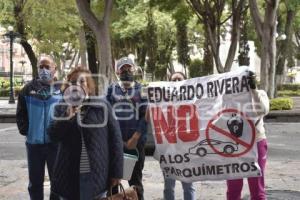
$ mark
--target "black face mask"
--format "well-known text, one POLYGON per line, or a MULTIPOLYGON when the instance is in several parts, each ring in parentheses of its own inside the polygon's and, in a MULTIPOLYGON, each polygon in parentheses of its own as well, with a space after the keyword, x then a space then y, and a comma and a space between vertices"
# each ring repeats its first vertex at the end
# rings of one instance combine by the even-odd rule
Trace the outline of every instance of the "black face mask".
POLYGON ((132 82, 133 80, 133 74, 132 73, 128 71, 125 71, 120 74, 120 79, 121 81, 125 81, 132 82))

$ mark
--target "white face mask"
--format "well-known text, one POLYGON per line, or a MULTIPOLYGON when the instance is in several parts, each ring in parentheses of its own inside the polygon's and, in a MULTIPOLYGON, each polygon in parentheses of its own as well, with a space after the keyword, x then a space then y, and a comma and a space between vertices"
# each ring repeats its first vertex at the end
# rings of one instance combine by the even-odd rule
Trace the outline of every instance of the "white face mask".
POLYGON ((38 74, 40 79, 43 81, 48 82, 46 81, 51 81, 52 79, 52 75, 50 70, 43 68, 41 69, 39 69, 38 74))

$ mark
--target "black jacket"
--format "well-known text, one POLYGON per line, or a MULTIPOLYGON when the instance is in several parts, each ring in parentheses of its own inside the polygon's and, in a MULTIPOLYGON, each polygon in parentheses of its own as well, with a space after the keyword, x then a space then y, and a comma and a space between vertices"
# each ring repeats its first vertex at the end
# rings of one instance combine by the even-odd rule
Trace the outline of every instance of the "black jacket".
MULTIPOLYGON (((54 168, 52 186, 52 192, 70 200, 76 200, 80 198, 79 189, 79 174, 81 147, 81 132, 85 142, 91 169, 94 194, 95 197, 109 188, 109 182, 111 178, 122 178, 123 174, 123 145, 119 125, 112 115, 111 106, 104 100, 94 105, 83 106, 81 109, 85 109, 85 114, 82 121, 85 125, 98 125, 107 119, 106 125, 102 127, 85 127, 78 125, 76 116, 68 120, 59 120, 57 119, 52 122, 48 130, 51 140, 60 142, 56 162, 54 168)), ((55 116, 65 116, 65 106, 57 106, 55 116)))

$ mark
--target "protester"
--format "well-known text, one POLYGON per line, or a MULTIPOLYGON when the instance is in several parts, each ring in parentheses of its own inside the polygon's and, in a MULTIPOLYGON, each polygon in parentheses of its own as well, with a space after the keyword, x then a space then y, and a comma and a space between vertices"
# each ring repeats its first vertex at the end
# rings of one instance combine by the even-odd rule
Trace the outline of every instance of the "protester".
POLYGON ((20 92, 17 105, 16 118, 17 124, 20 134, 26 136, 26 143, 29 177, 29 184, 28 189, 31 200, 43 200, 43 187, 45 171, 45 164, 47 163, 48 172, 51 182, 52 180, 52 171, 57 151, 57 145, 50 140, 46 132, 50 119, 50 114, 53 107, 54 103, 58 101, 60 96, 59 89, 51 91, 51 85, 53 82, 53 78, 56 71, 55 65, 53 61, 50 57, 45 56, 40 59, 38 63, 38 77, 26 84, 20 92))
POLYGON ((124 57, 117 61, 116 66, 116 72, 120 79, 120 81, 112 84, 108 89, 107 94, 107 99, 113 107, 114 112, 119 122, 122 134, 124 145, 124 151, 130 154, 137 150, 139 158, 134 167, 131 179, 129 181, 129 185, 136 185, 139 200, 144 200, 144 191, 142 181, 142 171, 144 167, 145 155, 144 147, 146 140, 146 123, 145 119, 146 103, 146 99, 143 98, 141 94, 141 84, 140 84, 134 80, 133 71, 134 73, 135 66, 132 60, 128 57, 124 57))
MULTIPOLYGON (((252 103, 253 103, 255 111, 259 118, 255 124, 256 128, 256 137, 258 156, 258 163, 261 169, 261 177, 254 177, 248 178, 248 183, 250 192, 251 200, 266 200, 265 186, 265 182, 264 178, 266 161, 267 155, 267 144, 263 118, 269 111, 269 100, 267 95, 264 90, 258 90, 256 84, 256 77, 254 73, 250 71, 249 73, 248 80, 249 87, 251 88, 252 103)), ((227 200, 241 200, 241 194, 243 186, 243 179, 239 179, 235 180, 227 180, 227 200)))
POLYGON ((123 173, 123 145, 119 125, 113 116, 110 104, 104 99, 95 99, 95 85, 89 70, 81 67, 77 67, 67 75, 68 84, 63 85, 64 96, 64 100, 60 105, 56 107, 54 116, 57 117, 51 124, 49 128, 49 135, 52 140, 59 142, 59 150, 53 174, 53 186, 51 192, 61 199, 72 200, 86 200, 99 199, 106 196, 107 189, 120 183, 123 173))
MULTIPOLYGON (((170 178, 166 178, 164 175, 164 199, 167 200, 175 200, 174 192, 176 181, 176 180, 170 178)), ((189 183, 181 182, 183 190, 184 200, 195 200, 195 189, 192 183, 189 183)), ((184 74, 180 72, 176 72, 170 75, 170 81, 181 81, 185 79, 186 79, 184 74)))

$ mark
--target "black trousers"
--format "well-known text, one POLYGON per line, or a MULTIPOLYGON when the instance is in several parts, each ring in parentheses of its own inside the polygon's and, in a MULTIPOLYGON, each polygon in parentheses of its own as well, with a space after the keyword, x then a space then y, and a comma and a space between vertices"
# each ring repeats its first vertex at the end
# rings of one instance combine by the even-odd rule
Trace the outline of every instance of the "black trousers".
POLYGON ((43 187, 45 172, 45 165, 47 164, 50 181, 51 184, 52 177, 52 173, 54 164, 56 157, 58 145, 56 144, 51 143, 47 144, 30 144, 26 143, 27 155, 28 162, 29 178, 29 183, 28 190, 30 195, 30 199, 33 200, 44 200, 43 187))
MULTIPOLYGON (((144 190, 142 182, 142 178, 143 174, 142 173, 144 166, 145 159, 145 155, 144 144, 139 144, 138 143, 137 148, 139 154, 139 158, 135 165, 134 169, 133 170, 131 179, 128 182, 130 186, 134 186, 133 185, 137 188, 138 199, 140 200, 144 200, 144 190)), ((113 194, 118 193, 118 187, 114 187, 112 190, 112 192, 113 194)), ((126 150, 125 148, 124 152, 127 153, 131 154, 130 150, 126 150)))

